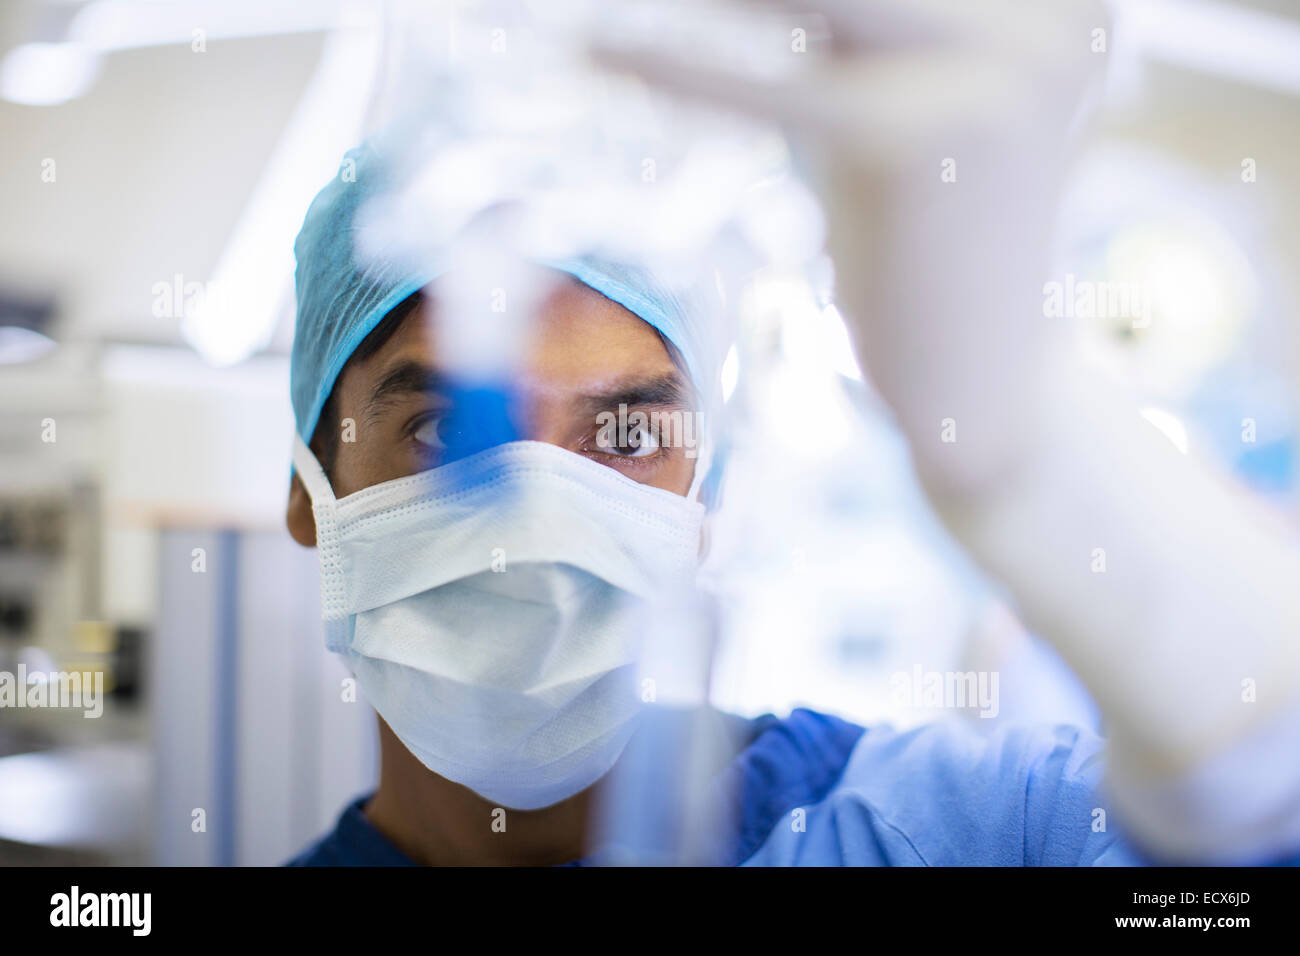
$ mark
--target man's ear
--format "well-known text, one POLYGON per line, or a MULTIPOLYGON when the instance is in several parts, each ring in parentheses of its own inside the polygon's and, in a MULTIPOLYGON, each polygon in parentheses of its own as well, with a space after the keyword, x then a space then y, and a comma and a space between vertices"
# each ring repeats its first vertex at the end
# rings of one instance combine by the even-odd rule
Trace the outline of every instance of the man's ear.
POLYGON ((292 538, 299 544, 305 547, 316 547, 316 527, 310 498, 299 476, 295 472, 291 482, 286 513, 286 524, 292 538))

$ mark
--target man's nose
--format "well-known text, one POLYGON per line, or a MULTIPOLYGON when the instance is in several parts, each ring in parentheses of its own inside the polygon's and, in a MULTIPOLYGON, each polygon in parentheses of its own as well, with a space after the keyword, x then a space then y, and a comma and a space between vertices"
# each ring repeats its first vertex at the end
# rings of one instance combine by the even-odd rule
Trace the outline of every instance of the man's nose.
POLYGON ((534 387, 519 395, 520 402, 516 416, 517 440, 521 439, 548 443, 570 450, 575 450, 575 434, 582 431, 581 423, 574 423, 572 411, 563 395, 552 389, 534 387))
POLYGON ((452 421, 442 458, 444 464, 511 441, 526 440, 544 442, 574 451, 574 433, 583 431, 573 421, 561 396, 548 389, 522 379, 516 383, 492 385, 464 385, 450 389, 452 421))

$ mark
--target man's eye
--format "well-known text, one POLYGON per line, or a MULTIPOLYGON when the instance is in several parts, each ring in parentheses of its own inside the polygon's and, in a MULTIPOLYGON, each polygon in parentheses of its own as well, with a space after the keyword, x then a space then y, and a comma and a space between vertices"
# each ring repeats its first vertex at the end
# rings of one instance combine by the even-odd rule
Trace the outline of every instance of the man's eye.
POLYGON ((416 441, 430 449, 439 450, 445 450, 447 446, 445 440, 448 416, 446 412, 434 415, 426 416, 416 425, 411 434, 416 441))
POLYGON ((621 457, 636 458, 648 457, 653 455, 658 451, 660 446, 656 435, 649 429, 638 426, 629 429, 627 435, 627 443, 623 445, 616 445, 611 449, 612 453, 621 457))

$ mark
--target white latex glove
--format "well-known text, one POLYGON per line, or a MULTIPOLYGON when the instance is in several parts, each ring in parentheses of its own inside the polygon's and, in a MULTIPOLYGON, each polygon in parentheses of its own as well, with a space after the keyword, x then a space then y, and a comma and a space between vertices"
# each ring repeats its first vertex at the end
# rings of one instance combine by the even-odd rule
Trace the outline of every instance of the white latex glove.
MULTIPOLYGON (((600 59, 672 90, 777 120, 811 163, 828 217, 839 299, 859 357, 910 440, 919 476, 938 513, 971 554, 1012 593, 1027 624, 1054 645, 1084 680, 1104 713, 1110 741, 1109 782, 1125 822, 1146 846, 1170 859, 1241 860, 1300 843, 1300 552, 1223 480, 1200 471, 1139 415, 1076 367, 1061 320, 1043 316, 1049 244, 1070 129, 1106 58, 1091 51, 1094 29, 1110 29, 1100 5, 1090 0, 887 0, 835 0, 812 7, 830 18, 837 52, 798 78, 774 86, 720 73, 648 47, 597 48, 600 59), (1096 548, 1105 550, 1106 572, 1092 571, 1096 548)), ((789 6, 790 24, 799 27, 804 8, 789 6)))

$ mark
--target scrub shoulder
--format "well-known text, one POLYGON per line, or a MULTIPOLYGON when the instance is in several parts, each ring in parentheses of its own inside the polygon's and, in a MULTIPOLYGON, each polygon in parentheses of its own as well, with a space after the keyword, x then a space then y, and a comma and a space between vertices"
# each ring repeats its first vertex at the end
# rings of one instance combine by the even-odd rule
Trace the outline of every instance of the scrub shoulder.
POLYGON ((744 865, 909 865, 913 866, 1138 865, 1147 861, 1121 834, 1101 794, 1105 740, 1085 729, 1064 725, 1008 726, 981 732, 967 721, 955 718, 905 730, 883 725, 865 732, 844 766, 843 773, 821 801, 793 808, 744 865))
MULTIPOLYGON (((958 718, 900 731, 888 725, 867 728, 801 707, 784 718, 735 719, 747 725, 746 742, 718 779, 719 790, 738 795, 737 829, 720 849, 718 862, 724 865, 1134 865, 1146 862, 1120 835, 1099 793, 1105 741, 1085 729, 1061 725, 1006 727, 982 733, 958 718)), ((416 866, 364 817, 367 794, 350 803, 333 830, 286 863, 292 866, 416 866)))

